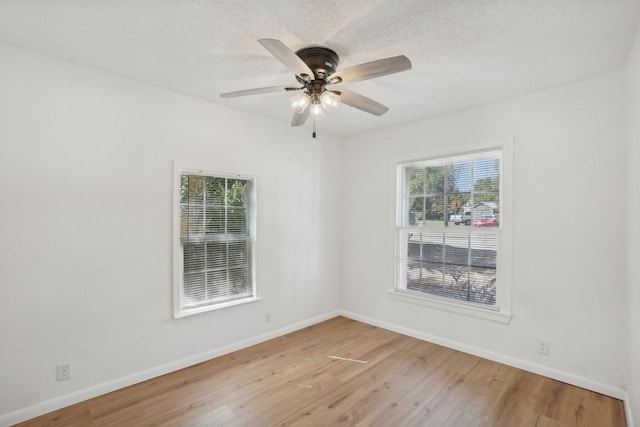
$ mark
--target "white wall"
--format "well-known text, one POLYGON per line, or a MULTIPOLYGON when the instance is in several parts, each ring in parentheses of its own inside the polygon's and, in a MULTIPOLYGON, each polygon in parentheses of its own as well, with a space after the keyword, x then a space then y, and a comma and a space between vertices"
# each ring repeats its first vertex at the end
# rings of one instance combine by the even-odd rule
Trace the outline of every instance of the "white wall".
MULTIPOLYGON (((630 187, 626 189, 625 76, 619 72, 562 88, 341 141, 323 135, 320 143, 310 140, 307 130, 290 129, 286 123, 278 123, 0 44, 0 302, 0 426, 103 392, 329 316, 342 306, 346 313, 418 333, 548 373, 566 375, 568 380, 615 394, 622 390, 631 365, 630 396, 638 403, 639 371, 628 359, 628 337, 633 341, 632 363, 640 358, 640 343, 632 331, 640 328, 640 271, 629 262, 631 328, 627 328, 624 208, 630 195, 630 215, 639 208, 640 175, 630 167, 630 187), (506 325, 391 300, 385 292, 393 286, 395 159, 506 136, 514 138, 513 320, 506 325), (261 302, 176 320, 171 317, 171 197, 173 159, 218 171, 256 175, 259 187, 258 268, 261 302), (72 363, 72 380, 55 382, 55 364, 72 363), (538 335, 550 339, 550 356, 536 355, 533 341, 538 335), (273 323, 263 323, 266 311, 272 314, 273 323)), ((635 91, 628 97, 630 118, 640 115, 638 42, 627 80, 635 91)), ((629 165, 640 160, 638 124, 629 119, 629 165)), ((629 260, 638 259, 640 230, 630 221, 629 260)))
POLYGON ((472 351, 622 397, 627 363, 627 333, 624 211, 626 202, 625 183, 624 73, 615 73, 576 84, 380 132, 354 137, 347 141, 344 154, 343 292, 342 297, 343 308, 356 316, 472 351), (512 321, 506 325, 391 299, 386 290, 393 289, 394 267, 395 160, 403 158, 407 160, 445 150, 455 153, 457 149, 474 142, 513 137, 514 152, 513 236, 512 321), (537 355, 535 348, 535 337, 547 337, 551 348, 548 356, 537 355))
POLYGON ((627 70, 627 93, 628 165, 628 237, 628 275, 629 305, 630 378, 628 390, 633 419, 636 424, 640 422, 640 262, 640 224, 637 217, 640 210, 640 72, 640 30, 639 28, 629 59, 627 70))
POLYGON ((287 123, 278 123, 93 70, 0 44, 0 302, 0 425, 144 378, 222 351, 330 316, 338 307, 339 254, 340 144, 326 134, 314 142, 306 129, 290 129, 287 123), (258 192, 258 286, 262 301, 176 320, 172 319, 172 201, 173 159, 210 170, 257 176, 258 192), (59 383, 55 379, 55 365, 70 361, 73 379, 59 383), (266 311, 271 313, 272 323, 264 324, 266 311))

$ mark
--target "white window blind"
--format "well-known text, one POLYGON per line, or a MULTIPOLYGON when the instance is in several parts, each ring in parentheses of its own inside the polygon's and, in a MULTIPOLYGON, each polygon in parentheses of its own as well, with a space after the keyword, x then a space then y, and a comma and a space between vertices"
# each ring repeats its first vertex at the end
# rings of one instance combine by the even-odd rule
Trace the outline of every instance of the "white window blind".
POLYGON ((180 175, 179 202, 180 217, 179 234, 181 253, 181 271, 179 294, 179 313, 184 314, 194 310, 200 311, 204 308, 217 306, 234 301, 255 297, 254 270, 254 249, 255 245, 253 197, 253 179, 247 178, 212 175, 200 172, 182 171, 180 175))
POLYGON ((502 183, 502 150, 492 150, 456 156, 416 161, 399 165, 398 175, 399 183, 397 239, 397 269, 396 290, 449 301, 497 309, 498 271, 501 233, 500 218, 502 183))

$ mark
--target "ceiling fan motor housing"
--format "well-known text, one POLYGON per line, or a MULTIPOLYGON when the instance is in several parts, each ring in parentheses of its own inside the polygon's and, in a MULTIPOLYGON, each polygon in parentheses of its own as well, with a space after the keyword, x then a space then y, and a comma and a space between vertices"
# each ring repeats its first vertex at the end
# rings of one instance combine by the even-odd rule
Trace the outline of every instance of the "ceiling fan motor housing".
POLYGON ((339 61, 339 57, 337 53, 332 50, 325 47, 317 46, 310 47, 304 48, 295 52, 297 56, 301 58, 304 63, 313 71, 315 80, 324 80, 336 71, 339 61))

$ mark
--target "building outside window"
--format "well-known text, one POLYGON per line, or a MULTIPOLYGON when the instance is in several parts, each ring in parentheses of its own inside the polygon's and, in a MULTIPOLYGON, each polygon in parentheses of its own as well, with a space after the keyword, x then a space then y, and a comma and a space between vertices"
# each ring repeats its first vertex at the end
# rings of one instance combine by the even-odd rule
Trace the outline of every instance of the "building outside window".
POLYGON ((500 310, 500 282, 502 225, 501 206, 503 199, 503 158, 501 149, 489 150, 401 163, 398 167, 398 214, 396 230, 397 247, 396 268, 396 292, 493 310, 500 310))

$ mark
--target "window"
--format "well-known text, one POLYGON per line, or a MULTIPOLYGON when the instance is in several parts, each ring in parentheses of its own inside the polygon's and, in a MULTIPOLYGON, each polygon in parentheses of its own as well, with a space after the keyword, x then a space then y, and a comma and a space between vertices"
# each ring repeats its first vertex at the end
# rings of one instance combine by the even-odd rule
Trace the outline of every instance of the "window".
POLYGON ((442 302, 499 311, 503 302, 506 306, 505 295, 501 295, 501 257, 503 225, 501 221, 503 198, 503 149, 493 149, 454 156, 433 158, 403 163, 398 166, 398 209, 396 233, 397 244, 396 273, 396 292, 442 302))
POLYGON ((199 171, 180 170, 177 191, 179 223, 175 225, 178 242, 174 243, 177 272, 174 288, 174 310, 177 317, 253 300, 256 296, 254 268, 255 227, 254 179, 245 177, 217 175, 199 171))

